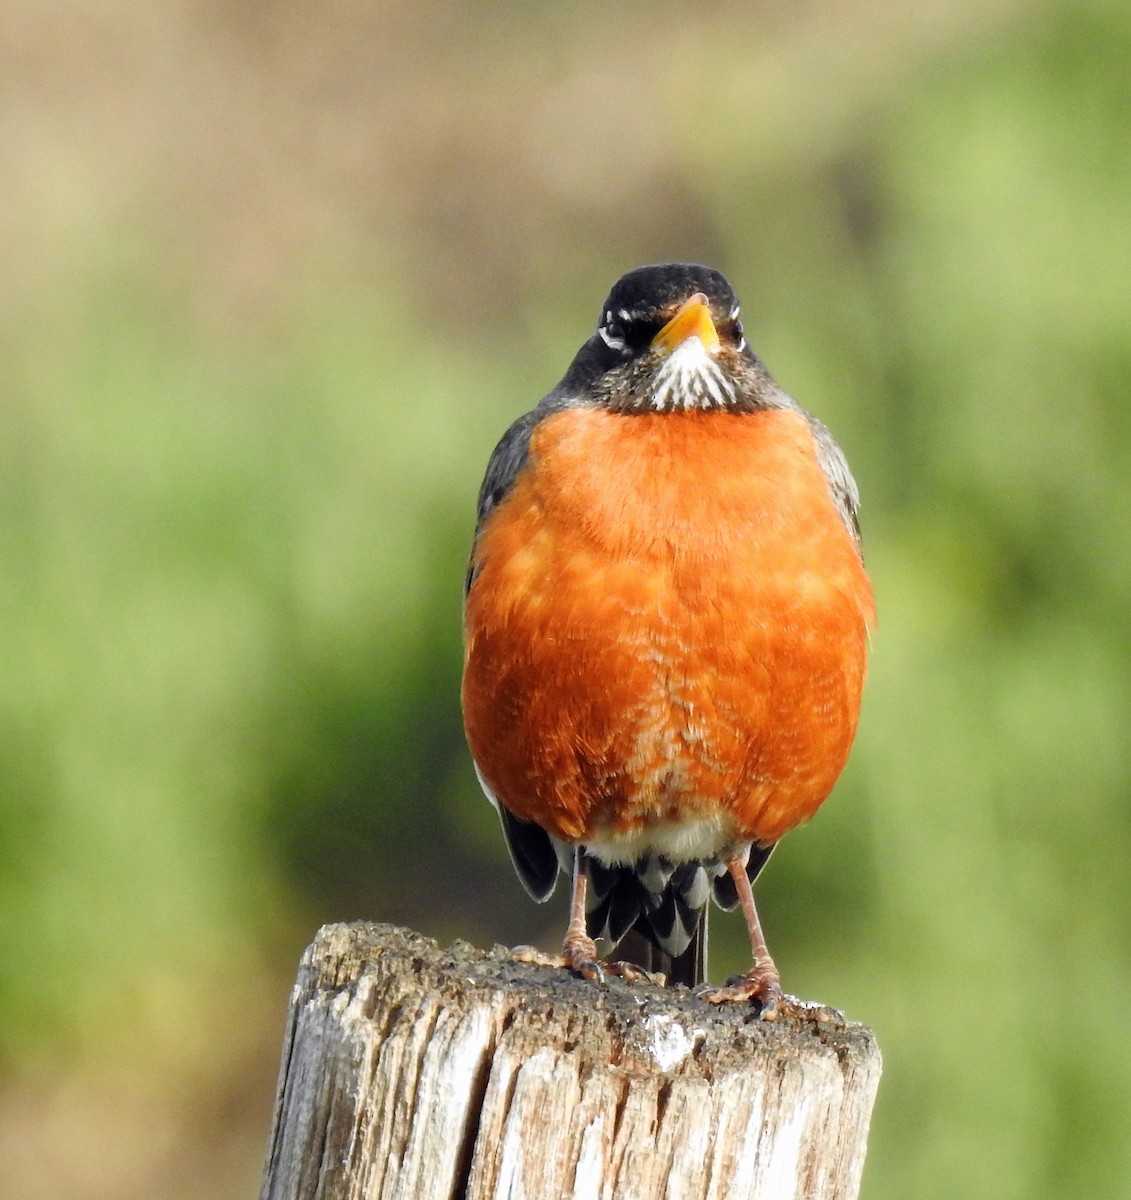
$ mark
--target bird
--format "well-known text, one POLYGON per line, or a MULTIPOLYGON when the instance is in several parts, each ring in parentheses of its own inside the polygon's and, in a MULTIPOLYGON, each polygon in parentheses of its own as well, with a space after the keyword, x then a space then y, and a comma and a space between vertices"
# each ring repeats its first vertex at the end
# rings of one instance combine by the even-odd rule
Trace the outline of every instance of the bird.
POLYGON ((559 962, 586 979, 655 977, 694 988, 711 1003, 751 1003, 765 1021, 792 1010, 759 921, 752 885, 779 840, 823 804, 846 763, 856 731, 875 606, 861 551, 858 490, 843 453, 826 427, 781 389, 747 342, 736 294, 722 273, 699 263, 671 263, 636 267, 613 284, 596 325, 558 384, 506 430, 489 460, 479 495, 464 597, 464 658, 461 698, 467 740, 478 781, 498 813, 514 869, 533 900, 546 901, 561 873, 570 879, 570 914, 559 962), (706 984, 707 907, 712 898, 723 909, 741 908, 750 935, 751 967, 719 988, 706 984), (603 938, 623 955, 601 960, 596 945, 603 938))

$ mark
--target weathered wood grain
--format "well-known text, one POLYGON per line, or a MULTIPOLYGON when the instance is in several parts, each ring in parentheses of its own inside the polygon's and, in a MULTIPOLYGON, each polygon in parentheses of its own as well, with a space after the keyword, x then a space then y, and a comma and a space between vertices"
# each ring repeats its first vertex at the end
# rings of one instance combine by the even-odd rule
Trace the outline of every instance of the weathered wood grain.
POLYGON ((852 1200, 857 1196, 881 1057, 871 1032, 863 1026, 787 1020, 765 1025, 743 1007, 712 1007, 681 989, 582 981, 559 969, 522 962, 501 947, 486 954, 460 942, 446 950, 409 931, 378 925, 326 926, 303 957, 290 1008, 272 1139, 261 1200, 559 1200, 852 1200))

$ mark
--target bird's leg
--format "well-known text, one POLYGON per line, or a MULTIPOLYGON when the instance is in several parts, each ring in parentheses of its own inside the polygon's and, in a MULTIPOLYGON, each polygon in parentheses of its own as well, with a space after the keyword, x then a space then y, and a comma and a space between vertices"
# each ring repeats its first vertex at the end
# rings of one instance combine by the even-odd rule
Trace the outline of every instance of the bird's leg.
POLYGON ((586 921, 587 874, 584 851, 577 846, 574 850, 572 880, 570 918, 562 949, 564 965, 587 979, 599 982, 603 981, 603 974, 594 940, 588 936, 586 921))
POLYGON ((764 1020, 776 1020, 783 997, 779 972, 769 952, 756 909, 752 887, 746 872, 746 865, 743 857, 732 857, 725 864, 734 882, 750 936, 753 964, 749 971, 731 980, 722 988, 706 993, 704 998, 713 1003, 759 1001, 760 1017, 764 1020))
POLYGON ((563 945, 562 957, 565 966, 591 981, 603 982, 606 974, 615 975, 630 983, 643 981, 662 984, 665 977, 647 971, 629 962, 600 963, 598 959, 596 944, 587 931, 586 914, 587 872, 584 851, 579 847, 574 850, 570 919, 563 945))
POLYGON ((747 875, 745 861, 737 856, 725 863, 735 884, 750 936, 753 961, 751 970, 729 980, 724 987, 703 994, 703 998, 712 1003, 759 1001, 759 1019, 772 1021, 783 1015, 826 1023, 844 1023, 844 1016, 839 1011, 819 1003, 807 1002, 783 993, 778 970, 770 955, 756 910, 751 883, 747 875))

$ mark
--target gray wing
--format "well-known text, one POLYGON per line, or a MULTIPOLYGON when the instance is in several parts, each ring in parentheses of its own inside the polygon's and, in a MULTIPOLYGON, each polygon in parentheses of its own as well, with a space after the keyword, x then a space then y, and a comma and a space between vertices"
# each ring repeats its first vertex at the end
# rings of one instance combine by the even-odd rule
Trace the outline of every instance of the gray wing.
POLYGON ((861 547, 861 534, 858 517, 859 507, 859 493, 856 483, 843 453, 826 426, 811 414, 805 413, 816 442, 818 461, 829 483, 830 491, 841 517, 859 548, 861 547))
POLYGON ((527 460, 531 435, 536 425, 552 410, 546 400, 538 407, 519 418, 506 430, 490 457, 478 496, 476 524, 472 554, 465 580, 465 595, 470 589, 475 578, 474 559, 474 544, 487 517, 509 492, 527 460))
POLYGON ((844 454, 826 426, 782 389, 767 374, 766 378, 770 389, 769 406, 788 408, 803 416, 810 428, 816 447, 818 463, 828 483, 831 496, 843 522, 855 541, 858 551, 863 550, 859 520, 859 491, 844 454))
POLYGON ((495 809, 500 819, 508 852, 514 869, 527 893, 538 903, 546 901, 553 893, 562 860, 550 836, 539 826, 516 816, 503 807, 486 783, 476 763, 475 773, 485 795, 495 809))

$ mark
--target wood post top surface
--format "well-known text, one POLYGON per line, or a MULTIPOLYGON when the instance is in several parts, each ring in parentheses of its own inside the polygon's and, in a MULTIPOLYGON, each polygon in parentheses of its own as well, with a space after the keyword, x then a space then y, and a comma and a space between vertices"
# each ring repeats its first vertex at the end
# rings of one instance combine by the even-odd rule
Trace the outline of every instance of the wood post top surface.
POLYGON ((835 1055, 845 1066, 879 1059, 874 1033, 864 1024, 783 1017, 774 1022, 762 1022, 748 1005, 711 1005, 682 987, 671 989, 648 983, 627 983, 611 975, 603 984, 584 980, 559 967, 529 961, 502 945, 484 951, 460 940, 445 948, 419 933, 390 925, 361 922, 324 926, 305 953, 292 1003, 300 1007, 320 992, 348 995, 361 1005, 359 1016, 372 1007, 364 1002, 376 990, 394 985, 411 1002, 413 991, 466 1006, 471 998, 490 999, 491 1007, 509 1012, 523 1024, 537 1016, 570 1023, 570 1040, 585 1055, 629 1069, 637 1059, 642 1069, 675 1071, 712 1078, 729 1071, 746 1069, 751 1058, 835 1055))

